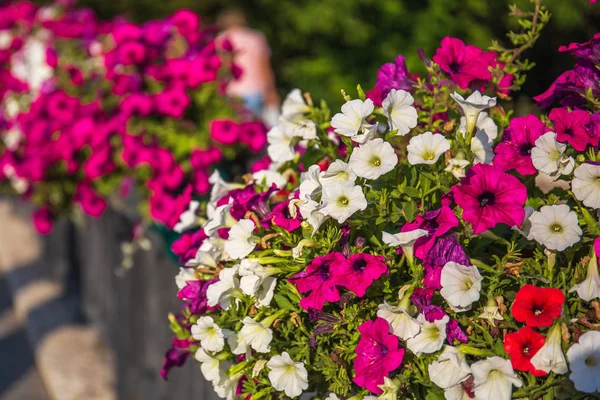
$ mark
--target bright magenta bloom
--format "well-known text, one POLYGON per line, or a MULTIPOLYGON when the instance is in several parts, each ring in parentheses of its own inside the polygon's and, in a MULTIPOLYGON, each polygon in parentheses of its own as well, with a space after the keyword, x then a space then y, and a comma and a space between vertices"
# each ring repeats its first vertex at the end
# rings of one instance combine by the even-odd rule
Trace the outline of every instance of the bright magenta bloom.
POLYGON ((378 318, 373 321, 367 321, 358 327, 361 337, 355 350, 357 356, 354 361, 354 367, 356 376, 352 380, 359 386, 365 388, 374 393, 379 394, 384 393, 378 386, 384 384, 384 378, 401 365, 404 353, 404 349, 398 347, 399 338, 389 332, 389 326, 386 320, 378 318))
POLYGON ((463 41, 459 39, 450 37, 445 37, 441 42, 441 47, 437 49, 436 53, 433 57, 433 61, 439 65, 461 89, 467 89, 472 82, 480 83, 488 83, 491 79, 491 74, 488 68, 496 61, 496 55, 492 52, 484 52, 477 47, 470 45, 465 45, 463 41))
POLYGON ((554 108, 547 117, 554 122, 554 127, 557 134, 557 141, 562 142, 567 142, 578 151, 584 151, 588 145, 597 146, 599 137, 594 137, 588 133, 587 125, 590 124, 591 116, 587 111, 581 110, 574 110, 571 112, 566 108, 554 108))
POLYGON ((535 145, 535 141, 546 132, 550 131, 542 121, 534 115, 515 118, 511 120, 509 128, 505 129, 502 142, 497 145, 495 149, 496 156, 493 163, 506 171, 513 169, 523 175, 528 175, 537 173, 536 169, 533 165, 531 158, 531 150, 535 145))
POLYGON ((306 270, 295 275, 289 278, 290 282, 295 285, 300 293, 311 293, 306 297, 300 300, 300 306, 306 310, 311 309, 322 310, 326 301, 331 302, 336 302, 340 300, 340 294, 337 288, 337 280, 333 275, 333 268, 340 268, 343 264, 348 262, 344 256, 338 252, 333 252, 323 256, 317 257, 307 266, 306 270))
POLYGON ((359 297, 363 297, 368 289, 375 280, 388 271, 388 267, 383 256, 376 256, 364 253, 358 253, 350 256, 345 263, 339 263, 332 266, 333 275, 340 285, 355 293, 359 297))
POLYGON ((461 181, 461 185, 452 187, 456 202, 463 210, 463 218, 472 224, 475 233, 480 233, 501 223, 511 226, 521 226, 525 216, 524 207, 527 197, 526 187, 515 177, 505 173, 495 165, 479 164, 473 167, 461 181))

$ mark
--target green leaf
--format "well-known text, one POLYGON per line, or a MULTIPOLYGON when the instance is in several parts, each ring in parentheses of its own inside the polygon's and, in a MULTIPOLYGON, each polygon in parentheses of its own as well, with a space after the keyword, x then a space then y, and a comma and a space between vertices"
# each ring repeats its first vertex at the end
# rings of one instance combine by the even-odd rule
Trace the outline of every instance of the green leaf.
POLYGON ((421 195, 419 190, 411 186, 407 186, 404 190, 404 191, 408 196, 416 198, 419 198, 421 195))
POLYGON ((285 310, 295 311, 297 310, 289 300, 283 296, 275 293, 274 298, 276 302, 281 309, 287 309, 285 310))
POLYGON ((440 388, 434 387, 436 388, 432 388, 428 389, 427 396, 426 394, 425 400, 445 400, 444 391, 440 388))
POLYGON ((588 226, 590 234, 597 236, 600 234, 600 228, 597 223, 586 208, 581 207, 580 209, 587 226, 588 226))
POLYGON ((397 129, 392 131, 391 131, 386 134, 385 139, 387 141, 391 139, 397 135, 398 131, 397 129))

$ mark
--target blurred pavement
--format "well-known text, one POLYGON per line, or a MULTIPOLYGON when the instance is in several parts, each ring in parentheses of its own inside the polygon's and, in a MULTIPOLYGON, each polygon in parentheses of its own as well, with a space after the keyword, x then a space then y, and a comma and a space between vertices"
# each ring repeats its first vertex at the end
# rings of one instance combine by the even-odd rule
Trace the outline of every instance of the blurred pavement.
POLYGON ((26 332, 18 321, 14 311, 10 293, 5 279, 0 275, 0 399, 7 400, 43 400, 48 399, 41 379, 35 366, 34 355, 29 343, 26 332))

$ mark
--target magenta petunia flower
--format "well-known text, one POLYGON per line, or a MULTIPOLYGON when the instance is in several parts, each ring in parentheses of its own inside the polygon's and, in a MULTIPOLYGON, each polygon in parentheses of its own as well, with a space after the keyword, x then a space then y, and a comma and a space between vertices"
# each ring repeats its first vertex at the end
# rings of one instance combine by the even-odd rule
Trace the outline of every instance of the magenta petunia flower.
POLYGON ((236 143, 240 140, 240 128, 236 122, 232 120, 226 119, 222 120, 215 120, 211 121, 210 126, 210 134, 212 139, 219 143, 226 145, 232 145, 236 143))
POLYGON ((570 112, 567 108, 553 108, 549 114, 548 118, 554 122, 554 129, 557 135, 556 140, 560 142, 568 142, 576 151, 584 151, 588 145, 597 146, 599 137, 589 135, 587 126, 590 122, 591 118, 590 114, 586 111, 580 110, 574 110, 570 112))
POLYGON ((248 146, 249 149, 253 152, 260 152, 267 144, 267 130, 265 126, 262 122, 258 121, 247 121, 249 122, 244 122, 239 126, 240 132, 240 141, 248 146))
POLYGON ((445 37, 441 42, 441 47, 437 49, 436 53, 433 57, 433 61, 439 65, 442 70, 448 74, 452 80, 462 89, 467 89, 472 82, 485 83, 491 81, 491 74, 488 68, 496 61, 496 55, 491 52, 484 52, 477 47, 470 45, 465 45, 463 41, 459 39, 450 37, 445 37))
POLYGON ((383 256, 376 256, 364 253, 358 253, 350 256, 347 260, 349 262, 332 265, 333 274, 340 285, 353 292, 359 297, 363 297, 372 283, 388 271, 388 267, 383 256))
POLYGON ((458 226, 458 220, 449 206, 442 206, 439 210, 427 211, 422 215, 418 215, 413 222, 406 223, 401 229, 402 232, 408 232, 417 229, 422 229, 428 231, 428 236, 421 237, 416 241, 414 246, 415 252, 415 256, 423 261, 434 245, 437 238, 445 234, 453 228, 458 226))
POLYGON ((534 115, 530 115, 523 117, 518 117, 511 120, 509 128, 505 130, 502 141, 495 148, 496 157, 494 159, 494 165, 498 166, 504 171, 508 171, 514 169, 522 175, 528 175, 537 173, 536 169, 533 165, 531 158, 531 150, 535 145, 535 141, 546 132, 550 131, 542 121, 534 115))
POLYGON ((511 226, 521 226, 525 216, 524 205, 527 199, 527 189, 515 176, 503 173, 501 169, 494 165, 478 164, 473 167, 461 181, 460 186, 456 185, 452 188, 456 202, 463 210, 463 218, 472 224, 474 233, 480 233, 501 223, 511 226))
POLYGON ((300 300, 300 306, 306 310, 312 308, 318 310, 322 309, 326 301, 331 302, 336 302, 340 300, 340 294, 337 288, 337 281, 332 273, 334 268, 341 268, 341 265, 348 262, 344 256, 338 252, 333 252, 323 256, 316 257, 307 267, 306 270, 295 275, 289 278, 290 282, 295 285, 300 293, 311 293, 306 297, 300 300))
POLYGON ((412 78, 407 68, 404 56, 398 55, 394 61, 394 63, 387 63, 381 66, 377 74, 376 87, 381 93, 381 97, 386 97, 391 90, 391 89, 404 90, 410 92, 414 90, 413 86, 415 82, 412 78))
POLYGON ((32 217, 35 229, 40 235, 45 235, 51 232, 53 227, 53 216, 51 210, 47 207, 40 207, 33 213, 32 217))
POLYGON ((208 287, 219 280, 218 278, 212 278, 214 279, 203 281, 205 280, 191 280, 186 282, 186 286, 178 292, 177 297, 180 299, 185 300, 185 307, 189 307, 191 314, 203 314, 211 309, 208 305, 208 300, 206 296, 208 287))
POLYGON ((389 323, 380 317, 372 321, 366 321, 358 327, 361 337, 355 350, 357 356, 354 361, 355 376, 352 380, 359 386, 367 389, 373 393, 378 394, 383 393, 382 389, 378 387, 384 383, 384 378, 390 375, 388 374, 401 366, 404 354, 404 349, 398 347, 399 338, 389 332, 389 323))
POLYGON ((300 227, 302 220, 299 211, 295 217, 290 216, 289 206, 290 200, 285 201, 280 203, 275 206, 268 219, 275 225, 280 227, 290 232, 294 231, 300 227))

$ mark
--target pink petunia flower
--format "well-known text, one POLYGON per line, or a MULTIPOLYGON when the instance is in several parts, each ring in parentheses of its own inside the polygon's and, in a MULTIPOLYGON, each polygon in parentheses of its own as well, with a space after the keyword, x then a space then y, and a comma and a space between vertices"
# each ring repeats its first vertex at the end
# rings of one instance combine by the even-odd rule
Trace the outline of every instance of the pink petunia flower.
POLYGON ((232 120, 225 119, 223 120, 215 120, 211 121, 210 126, 210 134, 212 139, 219 143, 226 145, 233 145, 237 143, 240 139, 240 127, 236 122, 232 120))
POLYGON ((437 238, 445 234, 453 228, 458 226, 458 220, 449 206, 442 206, 439 210, 427 211, 422 215, 417 216, 413 222, 406 223, 401 229, 401 232, 408 232, 417 229, 422 229, 428 231, 428 236, 421 237, 416 241, 414 246, 415 252, 415 256, 423 261, 434 245, 437 238))
POLYGON ((404 349, 398 347, 399 342, 398 337, 389 333, 389 323, 380 317, 372 321, 366 321, 358 327, 361 337, 355 350, 357 356, 354 361, 354 367, 356 376, 352 380, 359 386, 367 389, 373 393, 380 394, 384 391, 378 386, 384 384, 384 378, 388 376, 390 372, 400 367, 404 354, 404 349))
POLYGON ((467 89, 472 82, 483 83, 488 83, 491 79, 491 74, 488 68, 495 62, 496 56, 493 52, 484 52, 477 47, 470 45, 465 45, 463 41, 459 39, 450 37, 445 37, 441 42, 441 47, 437 49, 436 53, 433 57, 433 61, 439 65, 442 70, 448 74, 452 80, 462 89, 467 89))
POLYGON ((336 302, 340 300, 340 294, 337 288, 337 281, 333 275, 333 268, 337 269, 341 268, 343 263, 349 263, 344 256, 338 252, 333 252, 323 256, 316 257, 307 267, 306 270, 295 275, 289 278, 290 282, 295 285, 300 293, 311 293, 307 296, 300 300, 300 306, 306 310, 311 309, 321 310, 326 302, 336 302))
POLYGON ((587 126, 590 122, 591 116, 587 111, 579 110, 574 110, 570 112, 567 108, 554 108, 549 114, 548 118, 554 122, 554 128, 557 135, 556 140, 560 142, 568 142, 576 151, 584 151, 588 145, 597 146, 599 137, 590 135, 587 126))
POLYGON ((461 180, 461 184, 452 188, 456 202, 463 210, 463 218, 472 224, 475 234, 480 233, 501 223, 511 226, 521 226, 525 216, 524 205, 527 199, 527 189, 516 177, 504 173, 501 169, 494 165, 479 164, 471 168, 465 177, 461 180))
POLYGON ((523 117, 518 117, 511 120, 509 128, 505 130, 502 141, 495 148, 496 157, 494 159, 494 165, 498 166, 504 171, 508 171, 514 169, 522 175, 528 175, 537 173, 536 169, 533 165, 531 157, 531 150, 535 145, 535 141, 546 132, 550 131, 542 121, 534 115, 530 115, 523 117))
POLYGON ((347 263, 341 263, 333 266, 333 274, 339 285, 353 292, 359 297, 363 297, 372 283, 388 271, 388 267, 383 256, 376 256, 364 253, 359 253, 351 255, 347 260, 347 263))
POLYGON ((294 218, 290 214, 289 208, 290 200, 285 201, 280 203, 275 206, 269 217, 273 224, 282 228, 289 232, 291 232, 297 229, 301 226, 302 219, 299 212, 294 218))

